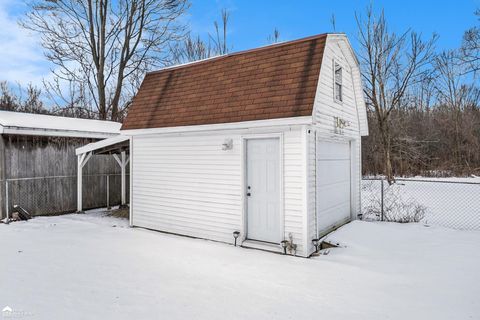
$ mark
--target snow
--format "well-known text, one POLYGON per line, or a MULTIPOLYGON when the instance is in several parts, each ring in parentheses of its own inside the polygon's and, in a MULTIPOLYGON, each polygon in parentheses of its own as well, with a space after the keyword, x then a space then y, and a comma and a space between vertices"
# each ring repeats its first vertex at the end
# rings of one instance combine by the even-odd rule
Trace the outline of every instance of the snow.
POLYGON ((103 216, 97 212, 83 215, 67 215, 55 217, 38 217, 27 222, 18 222, 0 226, 1 251, 0 310, 7 306, 29 319, 312 319, 479 319, 480 273, 479 232, 427 227, 417 224, 404 224, 361 222, 350 223, 329 236, 330 241, 339 243, 342 247, 328 250, 329 254, 307 259, 230 246, 226 244, 165 234, 138 228, 128 228, 126 220, 103 216))
POLYGON ((0 111, 0 126, 6 127, 23 128, 54 130, 77 131, 119 134, 121 126, 121 123, 109 121, 94 120, 74 118, 37 114, 4 111, 0 111))
MULTIPOLYGON (((434 225, 467 230, 480 230, 480 182, 480 177, 470 177, 434 178, 416 177, 407 179, 399 179, 393 186, 389 187, 387 183, 384 183, 385 197, 389 197, 394 198, 399 197, 404 202, 408 203, 412 202, 420 205, 425 208, 425 216, 422 222, 429 225, 434 225), (390 187, 391 193, 387 192, 390 187)), ((366 179, 362 181, 362 212, 368 215, 368 207, 373 204, 375 208, 380 208, 380 180, 370 180, 366 179)))
POLYGON ((436 181, 453 182, 457 182, 476 183, 480 183, 480 177, 475 176, 465 177, 443 177, 439 178, 435 177, 428 177, 416 176, 412 178, 405 178, 403 179, 420 180, 436 181))

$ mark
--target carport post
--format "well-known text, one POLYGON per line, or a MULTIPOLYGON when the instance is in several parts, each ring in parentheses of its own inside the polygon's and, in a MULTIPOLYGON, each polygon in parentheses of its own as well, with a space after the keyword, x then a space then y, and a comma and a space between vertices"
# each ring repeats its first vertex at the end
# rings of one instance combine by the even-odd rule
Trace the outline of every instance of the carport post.
POLYGON ((83 169, 82 162, 85 155, 86 154, 80 154, 78 155, 77 156, 77 212, 81 212, 82 210, 82 186, 83 180, 82 182, 83 174, 83 169))
POLYGON ((129 157, 126 156, 126 151, 122 151, 119 159, 118 155, 114 154, 113 155, 115 159, 119 165, 121 169, 121 204, 123 207, 126 203, 126 167, 129 161, 129 157))
POLYGON ((127 152, 123 151, 121 153, 121 160, 122 164, 121 169, 121 204, 122 206, 126 204, 126 185, 125 187, 126 181, 126 153, 127 152))
POLYGON ((381 209, 381 221, 384 221, 384 180, 385 179, 381 178, 381 209))
POLYGON ((82 212, 83 207, 82 204, 82 199, 83 169, 84 165, 85 165, 92 155, 91 151, 90 153, 78 154, 77 157, 77 211, 78 213, 82 212))

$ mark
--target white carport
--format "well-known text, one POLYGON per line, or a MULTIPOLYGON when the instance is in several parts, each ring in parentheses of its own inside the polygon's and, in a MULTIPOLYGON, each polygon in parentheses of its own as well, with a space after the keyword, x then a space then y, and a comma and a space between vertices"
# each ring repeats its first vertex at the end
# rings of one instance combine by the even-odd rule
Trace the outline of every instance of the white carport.
POLYGON ((125 135, 120 135, 109 138, 97 142, 91 143, 76 149, 77 161, 77 211, 80 212, 83 210, 82 201, 82 190, 83 186, 82 183, 83 177, 82 172, 85 165, 92 156, 98 154, 110 154, 114 157, 121 169, 121 205, 126 206, 126 167, 130 160, 130 137, 125 135))

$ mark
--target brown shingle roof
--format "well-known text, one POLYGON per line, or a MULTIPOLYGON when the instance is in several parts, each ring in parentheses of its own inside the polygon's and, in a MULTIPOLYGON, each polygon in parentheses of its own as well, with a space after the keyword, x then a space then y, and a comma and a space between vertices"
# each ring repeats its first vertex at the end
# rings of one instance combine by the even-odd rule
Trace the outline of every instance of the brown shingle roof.
POLYGON ((236 53, 157 71, 147 74, 133 102, 122 128, 123 130, 223 123, 313 115, 312 110, 326 39, 326 34, 303 39, 236 53))

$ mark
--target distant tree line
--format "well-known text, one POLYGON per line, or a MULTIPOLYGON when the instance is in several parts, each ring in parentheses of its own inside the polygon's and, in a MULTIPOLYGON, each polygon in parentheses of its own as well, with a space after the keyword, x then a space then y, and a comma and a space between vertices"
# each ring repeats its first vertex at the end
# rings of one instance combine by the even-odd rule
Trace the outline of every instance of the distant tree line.
MULTIPOLYGON (((460 109, 444 103, 440 103, 427 107, 413 103, 401 109, 395 109, 390 116, 389 123, 391 127, 391 160, 393 176, 412 176, 416 175, 429 176, 457 176, 480 175, 480 111, 478 103, 465 105, 460 109)), ((384 175, 385 166, 379 129, 374 112, 368 110, 369 136, 364 138, 362 142, 363 168, 363 175, 384 175)))
MULTIPOLYGON (((409 176, 414 175, 437 176, 465 175, 480 174, 480 91, 477 74, 480 69, 480 27, 475 27, 465 32, 461 49, 438 52, 433 51, 436 39, 436 35, 424 42, 419 35, 410 30, 400 35, 390 32, 383 12, 376 17, 370 7, 365 18, 357 17, 359 28, 360 58, 363 76, 370 135, 362 140, 363 175, 385 175, 391 184, 396 176, 409 176)), ((480 11, 475 14, 480 17, 480 11)))
MULTIPOLYGON (((229 12, 222 9, 220 22, 214 21, 214 33, 201 36, 190 30, 184 16, 190 5, 189 0, 32 0, 30 10, 20 22, 22 26, 39 35, 47 60, 54 65, 53 80, 45 81, 42 88, 32 86, 22 87, 0 81, 0 110, 7 110, 119 121, 123 120, 146 72, 163 67, 226 54, 231 51, 232 45, 228 38, 229 12)), ((363 173, 370 175, 384 174, 391 184, 397 175, 457 175, 480 174, 480 96, 477 76, 480 71, 480 25, 465 31, 461 48, 440 53, 436 51, 436 34, 426 40, 411 29, 399 34, 390 31, 383 11, 376 16, 371 5, 363 15, 357 15, 359 56, 368 112, 370 135, 363 140, 363 173)), ((280 41, 280 33, 276 27, 266 41, 272 43, 280 41)), ((331 25, 336 29, 336 17, 332 16, 331 25)))
POLYGON ((90 106, 83 104, 81 100, 77 96, 72 94, 70 97, 70 101, 65 100, 60 102, 55 102, 51 105, 51 100, 49 100, 50 104, 45 102, 45 95, 49 96, 50 92, 45 93, 39 87, 29 84, 25 87, 20 84, 14 86, 6 81, 0 81, 0 110, 9 111, 53 115, 78 118, 93 119, 98 119, 98 115, 90 106))

